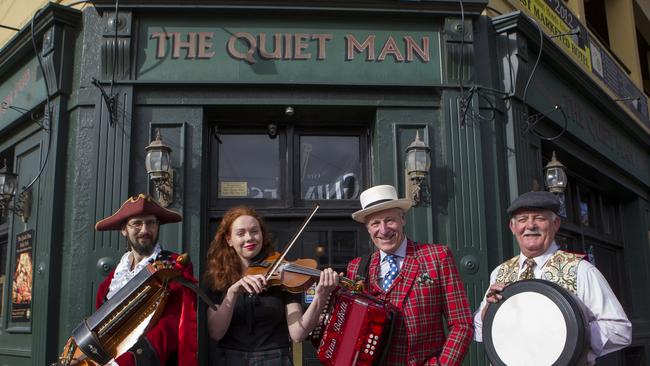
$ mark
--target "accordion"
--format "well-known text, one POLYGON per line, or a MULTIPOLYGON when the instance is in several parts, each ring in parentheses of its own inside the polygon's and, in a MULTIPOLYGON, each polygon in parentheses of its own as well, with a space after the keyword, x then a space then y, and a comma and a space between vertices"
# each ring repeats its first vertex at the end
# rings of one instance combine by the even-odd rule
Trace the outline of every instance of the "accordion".
POLYGON ((319 324, 312 333, 311 338, 312 343, 317 349, 317 356, 324 365, 380 365, 390 342, 392 325, 396 312, 393 306, 370 295, 339 288, 333 291, 321 316, 319 324))
POLYGON ((181 255, 174 261, 164 259, 155 261, 149 264, 91 315, 80 323, 73 331, 72 337, 68 340, 60 357, 55 365, 68 366, 73 359, 81 361, 81 365, 104 365, 114 358, 129 350, 137 341, 140 336, 146 332, 150 325, 155 324, 164 309, 169 293, 167 286, 169 281, 178 279, 182 276, 180 268, 187 262, 187 255, 181 255))

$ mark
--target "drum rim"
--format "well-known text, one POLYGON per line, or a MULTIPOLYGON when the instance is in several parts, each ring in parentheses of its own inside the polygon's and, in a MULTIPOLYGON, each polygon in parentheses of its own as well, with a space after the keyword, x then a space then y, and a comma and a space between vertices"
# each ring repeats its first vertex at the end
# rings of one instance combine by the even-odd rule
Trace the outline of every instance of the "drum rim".
POLYGON ((482 331, 486 354, 492 365, 497 366, 506 366, 497 353, 492 340, 491 330, 495 316, 502 304, 509 298, 519 293, 533 291, 544 295, 560 308, 562 314, 567 324, 577 324, 577 327, 567 327, 567 341, 560 355, 552 366, 575 365, 581 361, 588 351, 589 341, 588 323, 578 299, 561 286, 549 281, 538 279, 517 281, 505 287, 502 293, 504 299, 497 303, 489 305, 483 323, 482 331), (583 352, 574 352, 579 347, 583 348, 583 352))

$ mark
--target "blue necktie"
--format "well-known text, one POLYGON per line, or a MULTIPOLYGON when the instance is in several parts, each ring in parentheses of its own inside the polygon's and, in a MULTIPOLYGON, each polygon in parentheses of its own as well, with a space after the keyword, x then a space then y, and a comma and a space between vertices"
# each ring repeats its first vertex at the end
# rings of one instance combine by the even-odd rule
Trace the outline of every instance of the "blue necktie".
POLYGON ((389 289, 394 280, 397 276, 399 272, 399 269, 393 255, 387 255, 385 258, 389 265, 390 266, 388 271, 385 275, 383 281, 383 290, 386 291, 389 289))

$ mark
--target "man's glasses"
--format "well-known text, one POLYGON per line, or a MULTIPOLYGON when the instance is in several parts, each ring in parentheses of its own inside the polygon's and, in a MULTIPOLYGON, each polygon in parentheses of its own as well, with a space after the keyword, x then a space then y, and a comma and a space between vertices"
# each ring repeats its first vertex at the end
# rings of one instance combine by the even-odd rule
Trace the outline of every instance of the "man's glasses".
POLYGON ((158 225, 160 221, 156 220, 149 220, 143 221, 139 220, 135 220, 130 222, 129 223, 128 221, 127 226, 131 227, 132 229, 141 230, 145 225, 149 227, 154 227, 158 225))

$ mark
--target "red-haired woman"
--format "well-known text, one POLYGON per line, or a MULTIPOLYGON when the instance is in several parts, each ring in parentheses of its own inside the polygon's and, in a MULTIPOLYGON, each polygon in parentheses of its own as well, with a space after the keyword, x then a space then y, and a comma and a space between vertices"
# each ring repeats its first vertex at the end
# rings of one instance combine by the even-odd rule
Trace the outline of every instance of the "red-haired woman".
POLYGON ((212 339, 218 342, 216 347, 211 347, 212 362, 216 365, 253 365, 276 366, 292 365, 290 348, 292 339, 295 342, 303 341, 316 325, 330 293, 338 284, 338 275, 329 268, 322 271, 313 301, 303 314, 301 303, 301 296, 289 293, 276 286, 267 288, 264 275, 250 275, 244 276, 249 264, 265 258, 274 252, 264 221, 254 209, 244 206, 237 206, 227 211, 222 219, 216 234, 207 253, 207 269, 204 275, 204 283, 211 292, 213 299, 219 305, 217 312, 209 308, 207 316, 209 333, 212 339))

